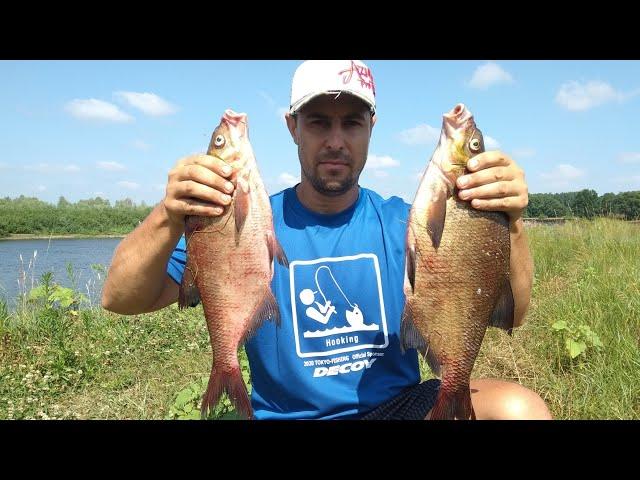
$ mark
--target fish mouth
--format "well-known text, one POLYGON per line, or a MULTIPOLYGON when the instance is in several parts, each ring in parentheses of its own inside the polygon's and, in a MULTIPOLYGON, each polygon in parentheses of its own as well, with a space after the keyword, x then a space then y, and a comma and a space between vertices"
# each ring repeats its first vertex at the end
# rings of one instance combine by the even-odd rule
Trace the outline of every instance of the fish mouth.
POLYGON ((226 109, 222 117, 221 121, 225 122, 229 127, 238 132, 240 136, 246 136, 248 128, 247 127, 247 113, 238 113, 230 109, 226 109))

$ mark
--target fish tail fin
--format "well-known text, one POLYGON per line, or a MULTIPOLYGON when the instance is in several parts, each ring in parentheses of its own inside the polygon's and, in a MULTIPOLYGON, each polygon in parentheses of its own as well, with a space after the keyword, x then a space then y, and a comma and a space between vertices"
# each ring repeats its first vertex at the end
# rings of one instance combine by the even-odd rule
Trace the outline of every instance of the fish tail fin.
POLYGON ((476 418, 471 400, 470 389, 468 388, 453 392, 447 392, 441 388, 431 411, 429 420, 475 420, 476 418))
POLYGON ((206 418, 218 403, 223 393, 227 393, 232 404, 238 413, 248 419, 253 419, 253 413, 247 389, 239 366, 228 370, 221 370, 213 367, 211 373, 208 385, 202 400, 201 411, 202 418, 206 418))

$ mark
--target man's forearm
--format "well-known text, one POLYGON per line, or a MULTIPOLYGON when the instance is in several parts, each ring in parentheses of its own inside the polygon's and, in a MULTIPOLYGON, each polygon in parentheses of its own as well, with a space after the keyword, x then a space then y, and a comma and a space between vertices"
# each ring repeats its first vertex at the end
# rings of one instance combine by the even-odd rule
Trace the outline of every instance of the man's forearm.
POLYGON ((160 202, 145 220, 118 245, 113 258, 103 290, 102 303, 104 308, 118 313, 133 314, 148 311, 155 304, 162 294, 167 276, 166 271, 167 262, 174 248, 184 231, 183 227, 172 223, 166 213, 164 205, 160 202))
POLYGON ((514 327, 518 327, 524 323, 525 316, 530 302, 533 277, 533 260, 530 253, 527 237, 522 219, 520 218, 510 226, 510 243, 511 247, 510 262, 510 278, 515 307, 514 314, 514 327))

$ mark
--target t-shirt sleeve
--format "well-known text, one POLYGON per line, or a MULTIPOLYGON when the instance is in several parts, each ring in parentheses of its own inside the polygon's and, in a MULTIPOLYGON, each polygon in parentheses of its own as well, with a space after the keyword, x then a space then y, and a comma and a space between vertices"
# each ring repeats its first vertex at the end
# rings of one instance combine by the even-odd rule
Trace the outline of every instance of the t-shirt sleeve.
POLYGON ((167 265, 167 274, 180 286, 186 263, 186 246, 185 237, 182 235, 171 256, 167 265))

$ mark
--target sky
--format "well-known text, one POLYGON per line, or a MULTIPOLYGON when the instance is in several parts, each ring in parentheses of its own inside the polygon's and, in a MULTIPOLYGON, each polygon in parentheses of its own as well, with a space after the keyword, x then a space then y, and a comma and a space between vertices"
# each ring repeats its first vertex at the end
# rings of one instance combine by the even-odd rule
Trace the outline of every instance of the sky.
MULTIPOLYGON (((0 61, 0 197, 32 196, 56 204, 61 195, 71 202, 98 196, 114 201, 126 198, 152 205, 163 199, 169 170, 185 155, 205 152, 212 133, 226 108, 247 114, 250 139, 265 186, 271 195, 299 181, 300 171, 296 148, 285 125, 284 114, 289 104, 291 78, 300 60, 118 61, 114 60, 28 61, 0 61)), ((444 114, 460 102, 468 106, 485 138, 485 148, 502 150, 524 169, 530 193, 575 191, 588 188, 602 194, 640 189, 640 61, 498 60, 362 60, 371 68, 376 88, 377 120, 371 139, 368 160, 359 185, 376 190, 384 197, 396 195, 411 203, 420 178, 436 146, 444 114)))

